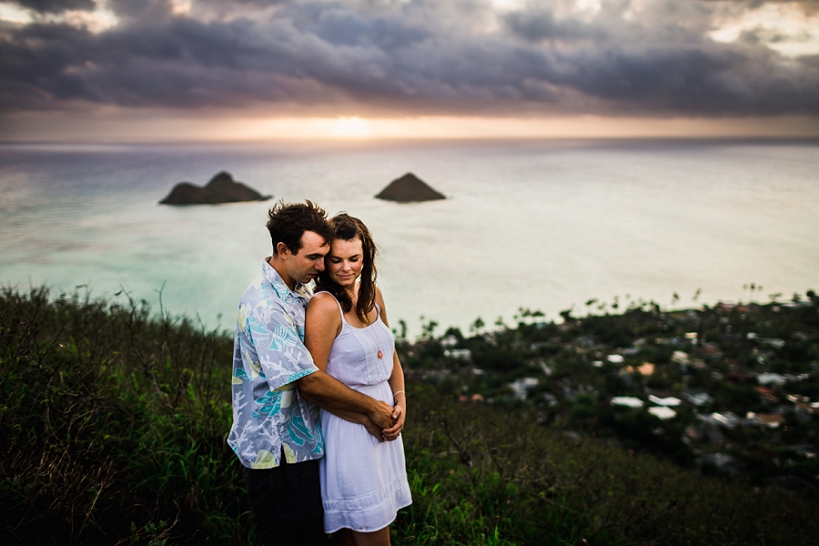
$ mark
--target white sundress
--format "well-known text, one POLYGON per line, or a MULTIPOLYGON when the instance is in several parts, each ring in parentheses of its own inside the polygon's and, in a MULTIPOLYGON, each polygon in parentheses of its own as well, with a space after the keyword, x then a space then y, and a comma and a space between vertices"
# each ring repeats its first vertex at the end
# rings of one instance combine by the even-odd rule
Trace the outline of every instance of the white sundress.
MULTIPOLYGON (((407 477, 402 438, 383 443, 369 434, 363 425, 348 422, 322 409, 321 424, 325 442, 325 455, 320 461, 320 476, 324 514, 324 532, 332 533, 342 528, 363 532, 374 532, 387 526, 395 519, 398 509, 411 505, 411 496, 407 477)), ((339 304, 343 326, 331 349, 326 372, 354 390, 393 405, 393 394, 388 382, 393 366, 394 339, 392 333, 380 318, 380 310, 376 304, 377 320, 363 329, 348 325, 339 304)))

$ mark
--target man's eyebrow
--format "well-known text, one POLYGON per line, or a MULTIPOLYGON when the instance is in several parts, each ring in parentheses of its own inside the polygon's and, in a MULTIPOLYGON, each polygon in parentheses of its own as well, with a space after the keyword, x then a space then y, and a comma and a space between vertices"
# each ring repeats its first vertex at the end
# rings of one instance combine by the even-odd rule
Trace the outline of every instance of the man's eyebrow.
POLYGON ((317 258, 325 256, 323 255, 325 254, 317 253, 312 253, 314 254, 310 254, 307 256, 309 259, 313 259, 317 258))

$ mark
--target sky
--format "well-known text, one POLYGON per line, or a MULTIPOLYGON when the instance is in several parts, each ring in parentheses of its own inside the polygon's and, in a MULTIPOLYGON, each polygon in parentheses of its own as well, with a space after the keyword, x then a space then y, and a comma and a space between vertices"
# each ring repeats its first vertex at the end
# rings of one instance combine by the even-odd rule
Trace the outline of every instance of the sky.
POLYGON ((590 137, 647 136, 819 136, 819 1, 713 0, 325 0, 0 0, 0 141, 129 141, 353 138, 590 137))

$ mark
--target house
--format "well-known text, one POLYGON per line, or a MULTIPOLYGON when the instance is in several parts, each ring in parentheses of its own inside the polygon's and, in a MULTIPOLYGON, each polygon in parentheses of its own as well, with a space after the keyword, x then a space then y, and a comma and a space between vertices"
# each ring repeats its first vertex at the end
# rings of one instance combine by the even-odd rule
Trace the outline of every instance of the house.
POLYGON ((448 335, 440 340, 441 346, 447 348, 451 347, 455 347, 458 343, 458 338, 453 335, 448 335))
POLYGON ((649 362, 645 362, 636 369, 642 375, 646 376, 653 375, 655 369, 655 365, 649 362))
POLYGON ((758 423, 773 429, 777 428, 786 421, 783 416, 777 413, 764 413, 756 415, 756 419, 758 423))
POLYGON ((757 376, 757 382, 761 385, 784 385, 788 380, 782 375, 775 373, 766 372, 757 376))
POLYGON ((657 407, 652 407, 648 409, 648 412, 662 420, 670 419, 676 416, 676 412, 668 407, 659 406, 657 407))
POLYGON ((458 360, 470 361, 472 356, 470 349, 446 349, 444 352, 444 356, 458 360))
POLYGON ((526 400, 527 398, 529 388, 536 387, 539 383, 536 378, 529 377, 525 377, 516 380, 508 385, 515 392, 515 397, 521 400, 526 400))
POLYGON ((723 426, 729 429, 733 429, 740 423, 740 419, 736 415, 730 412, 719 413, 715 412, 709 415, 699 415, 698 418, 703 421, 709 424, 723 426))
POLYGON ((703 390, 696 389, 692 390, 683 392, 682 396, 688 400, 692 405, 697 406, 702 406, 714 400, 708 393, 703 390))
POLYGON ((649 376, 653 374, 655 370, 655 364, 648 362, 644 362, 642 365, 637 367, 629 366, 621 370, 621 374, 624 373, 633 373, 637 372, 644 376, 649 376))
POLYGON ((671 360, 673 362, 682 365, 689 365, 689 356, 686 352, 679 350, 674 350, 671 360))
POLYGON ((663 397, 663 398, 650 394, 649 397, 649 401, 659 406, 668 407, 672 407, 679 406, 682 402, 679 398, 673 397, 663 397))
POLYGON ((644 406, 644 402, 638 398, 634 397, 626 396, 620 396, 616 397, 612 397, 611 404, 615 406, 623 406, 633 408, 640 408, 644 406))
POLYGON ((770 347, 777 349, 783 348, 785 344, 784 340, 777 338, 763 338, 759 340, 761 344, 770 347))

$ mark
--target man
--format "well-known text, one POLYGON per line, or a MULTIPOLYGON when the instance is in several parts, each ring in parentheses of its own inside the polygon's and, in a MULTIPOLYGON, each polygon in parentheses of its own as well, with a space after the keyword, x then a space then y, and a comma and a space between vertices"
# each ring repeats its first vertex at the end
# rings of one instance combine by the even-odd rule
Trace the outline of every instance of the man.
POLYGON ((235 338, 232 385, 233 425, 227 440, 244 467, 245 479, 260 538, 267 544, 326 544, 317 460, 325 453, 316 404, 326 409, 352 411, 365 414, 382 430, 393 426, 393 408, 347 387, 316 367, 304 344, 305 309, 311 294, 305 285, 324 269, 324 257, 329 252, 332 233, 324 210, 308 201, 304 204, 278 204, 269 211, 268 227, 273 245, 273 255, 263 261, 261 273, 247 289, 240 300, 235 338))

